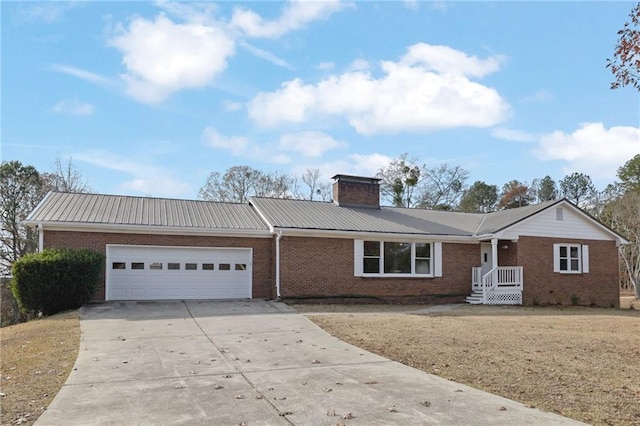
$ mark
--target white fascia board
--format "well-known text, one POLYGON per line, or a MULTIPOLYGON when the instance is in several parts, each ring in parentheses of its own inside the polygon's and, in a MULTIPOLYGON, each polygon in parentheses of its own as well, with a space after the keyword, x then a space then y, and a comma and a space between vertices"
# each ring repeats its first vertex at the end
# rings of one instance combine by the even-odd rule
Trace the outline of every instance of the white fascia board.
POLYGON ((167 226, 151 226, 129 225, 105 224, 76 223, 72 222, 46 222, 46 226, 47 230, 58 231, 94 232, 117 233, 142 234, 153 234, 215 236, 240 237, 269 238, 273 237, 269 230, 233 229, 207 228, 171 227, 167 226))
POLYGON ((392 233, 370 232, 354 231, 332 230, 301 229, 281 228, 275 228, 275 231, 282 232, 283 236, 303 237, 326 238, 360 239, 371 240, 400 241, 412 242, 417 241, 452 242, 452 243, 477 244, 478 242, 476 238, 472 236, 439 235, 433 234, 410 234, 392 233))

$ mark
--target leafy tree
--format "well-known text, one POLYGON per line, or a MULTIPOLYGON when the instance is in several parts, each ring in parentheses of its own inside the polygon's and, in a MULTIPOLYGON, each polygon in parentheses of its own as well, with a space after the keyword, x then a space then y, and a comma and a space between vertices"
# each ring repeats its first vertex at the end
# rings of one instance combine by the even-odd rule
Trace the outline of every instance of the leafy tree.
POLYGON ((25 254, 34 252, 38 249, 37 231, 21 223, 37 205, 44 195, 45 188, 40 173, 32 166, 26 166, 18 161, 1 162, 0 169, 0 219, 2 223, 2 229, 0 235, 0 269, 3 274, 8 273, 12 264, 25 254))
POLYGON ((459 166, 453 166, 443 163, 442 165, 424 169, 424 184, 420 203, 420 207, 441 210, 450 210, 457 209, 461 198, 463 195, 466 181, 469 175, 468 171, 459 166))
POLYGON ((541 179, 536 179, 533 181, 531 186, 533 191, 535 192, 536 202, 542 202, 554 200, 558 198, 558 191, 556 182, 548 175, 541 179))
POLYGON ((503 209, 508 209, 526 206, 530 204, 535 198, 531 195, 531 191, 527 184, 517 180, 513 180, 504 184, 500 196, 500 201, 499 206, 503 209))
POLYGON ((464 193, 460 202, 460 210, 464 212, 483 213, 494 211, 495 209, 498 198, 498 189, 496 185, 489 185, 482 181, 475 181, 464 193))
POLYGON ((82 175, 73 162, 73 158, 69 157, 66 162, 63 163, 59 156, 55 158, 52 172, 42 174, 42 178, 47 189, 47 190, 60 192, 75 193, 83 193, 90 192, 91 189, 87 181, 82 175))
POLYGON ((416 158, 408 158, 408 154, 404 153, 397 158, 393 160, 385 167, 379 170, 377 175, 381 180, 381 191, 382 197, 396 207, 405 207, 409 208, 416 207, 420 200, 420 197, 416 195, 422 172, 416 158))
POLYGON ((623 189, 627 191, 631 191, 640 192, 640 154, 637 154, 631 159, 618 169, 617 175, 621 182, 623 189))
POLYGON ((629 15, 631 21, 625 23, 622 29, 618 31, 619 38, 614 51, 613 60, 608 59, 606 67, 609 68, 615 77, 615 81, 611 84, 611 88, 614 89, 630 85, 640 91, 640 2, 631 11, 629 15))
POLYGON ((597 191, 589 176, 582 173, 575 172, 570 175, 565 176, 560 182, 560 188, 563 195, 566 199, 581 207, 586 207, 586 202, 592 200, 597 196, 597 191))
POLYGON ((205 200, 246 203, 251 196, 263 197, 287 198, 292 185, 292 179, 286 175, 279 173, 266 173, 248 166, 232 166, 222 175, 218 172, 211 173, 206 182, 199 192, 199 197, 205 200))
POLYGON ((315 168, 308 168, 300 178, 294 178, 293 191, 294 198, 310 200, 319 199, 325 201, 329 200, 331 197, 331 188, 329 184, 321 181, 320 169, 315 168))
POLYGON ((621 270, 624 274, 623 281, 625 277, 634 290, 636 299, 640 299, 640 192, 636 191, 627 191, 626 193, 610 201, 605 207, 601 219, 603 222, 622 235, 630 242, 620 247, 620 254, 621 270))

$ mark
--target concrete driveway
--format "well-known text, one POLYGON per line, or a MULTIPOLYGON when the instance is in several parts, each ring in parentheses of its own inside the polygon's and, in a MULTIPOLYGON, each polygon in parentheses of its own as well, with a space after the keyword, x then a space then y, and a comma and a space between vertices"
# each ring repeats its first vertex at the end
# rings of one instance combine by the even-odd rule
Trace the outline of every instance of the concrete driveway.
POLYGON ((167 424, 238 425, 407 425, 439 424, 452 425, 576 424, 580 423, 430 375, 347 344, 331 336, 284 304, 265 301, 234 301, 228 302, 192 301, 188 302, 124 302, 85 307, 81 312, 82 339, 79 356, 73 372, 37 425, 112 425, 116 424, 161 425, 167 424))

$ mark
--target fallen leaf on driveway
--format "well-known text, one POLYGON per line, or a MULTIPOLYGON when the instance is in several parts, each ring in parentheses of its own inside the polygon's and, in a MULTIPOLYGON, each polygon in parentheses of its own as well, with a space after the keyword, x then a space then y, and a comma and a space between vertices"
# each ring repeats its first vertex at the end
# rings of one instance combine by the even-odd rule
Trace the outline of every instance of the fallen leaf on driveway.
POLYGON ((355 417, 352 413, 348 413, 344 415, 343 414, 342 419, 353 419, 355 417))
POLYGON ((223 389, 224 387, 220 385, 217 385, 213 387, 215 388, 213 389, 218 390, 223 389))
POLYGON ((392 405, 392 406, 387 408, 389 412, 398 412, 395 406, 396 405, 392 405))
POLYGON ((284 412, 280 412, 279 415, 284 417, 285 416, 294 414, 294 413, 290 411, 286 411, 284 412))

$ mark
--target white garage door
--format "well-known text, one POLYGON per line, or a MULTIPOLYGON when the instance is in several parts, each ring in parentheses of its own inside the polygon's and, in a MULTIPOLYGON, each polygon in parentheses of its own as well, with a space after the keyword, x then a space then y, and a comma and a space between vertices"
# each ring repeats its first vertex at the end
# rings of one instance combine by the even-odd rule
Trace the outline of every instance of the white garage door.
POLYGON ((107 300, 147 300, 251 298, 251 269, 252 248, 201 248, 107 245, 107 263, 106 286, 107 300))

